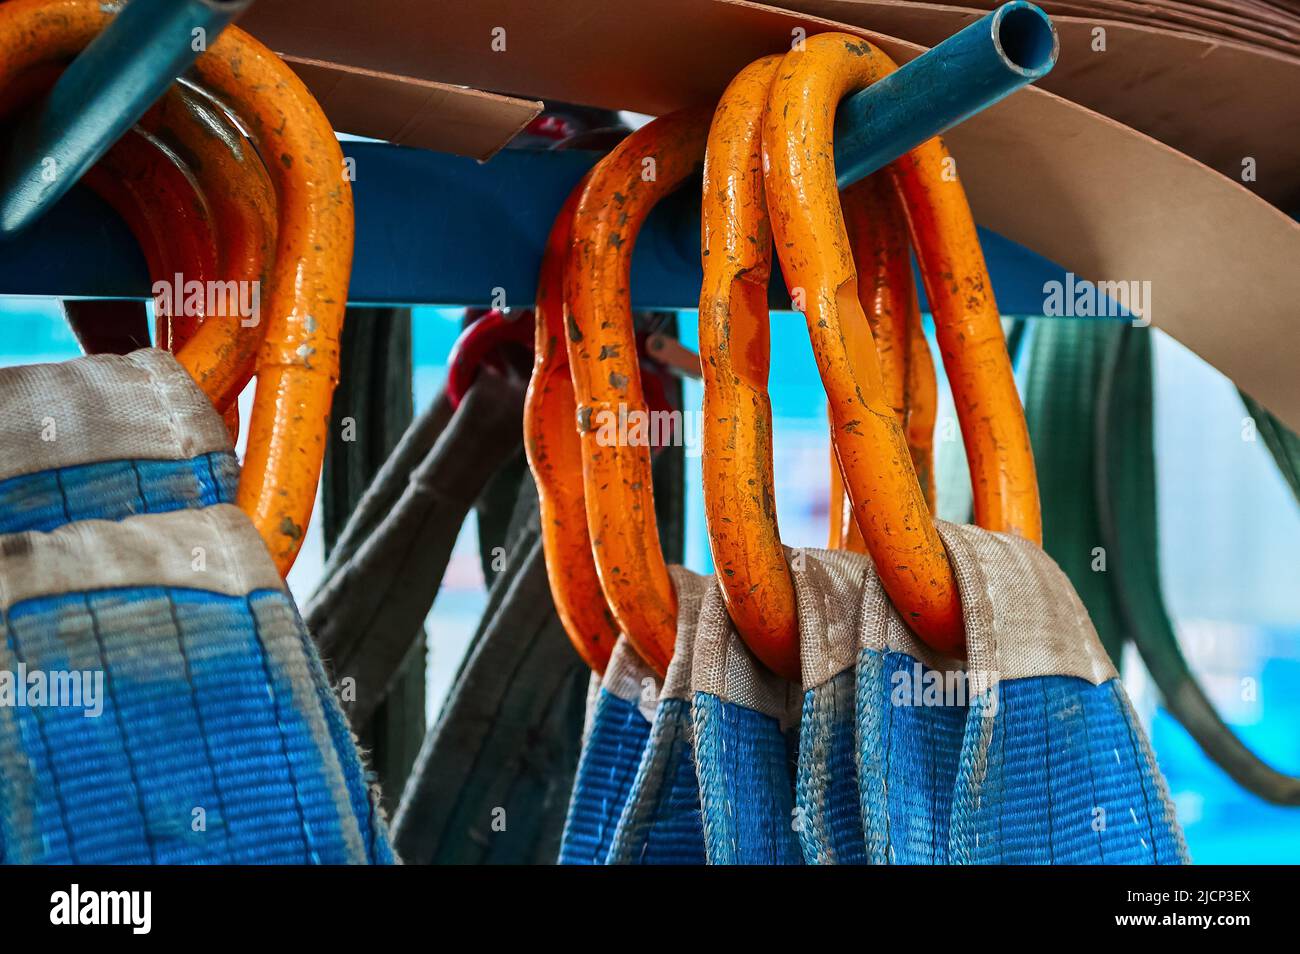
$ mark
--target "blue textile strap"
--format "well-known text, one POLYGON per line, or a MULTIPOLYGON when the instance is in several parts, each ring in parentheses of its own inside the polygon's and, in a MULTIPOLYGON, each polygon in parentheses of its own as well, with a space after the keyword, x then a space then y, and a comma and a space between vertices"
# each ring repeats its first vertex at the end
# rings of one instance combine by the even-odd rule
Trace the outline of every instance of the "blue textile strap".
POLYGON ((357 747, 302 621, 254 527, 232 503, 240 474, 221 418, 170 355, 150 350, 0 372, 0 594, 0 863, 383 863, 394 859, 357 747), (31 432, 45 414, 50 438, 31 432))
POLYGON ((913 698, 912 687, 924 684, 925 677, 933 671, 905 653, 863 649, 857 665, 857 707, 859 796, 870 864, 949 864, 948 838, 953 788, 957 773, 967 712, 963 705, 926 705, 924 698, 913 698))
POLYGON ((281 591, 263 591, 240 597, 161 587, 75 593, 26 601, 9 609, 6 620, 8 652, 31 672, 104 672, 103 713, 89 719, 75 707, 15 707, 13 721, 5 720, 0 750, 26 761, 19 792, 6 784, 0 802, 6 861, 74 864, 327 863, 391 860, 376 821, 351 740, 312 656, 294 607, 281 591))
POLYGON ((678 864, 701 865, 706 861, 698 784, 692 745, 691 707, 685 699, 662 699, 659 704, 646 746, 607 858, 610 864, 678 864))
POLYGON ((560 849, 560 864, 605 864, 621 814, 633 785, 651 727, 635 702, 620 697, 601 687, 579 763, 560 849))
POLYGON ((66 467, 0 480, 0 534, 30 531, 49 531, 70 522, 95 519, 120 520, 131 515, 200 508, 222 503, 234 503, 240 468, 232 453, 213 452, 185 460, 117 460, 66 467))
POLYGON ((809 864, 866 864, 866 846, 859 803, 856 762, 857 757, 854 676, 851 669, 804 693, 796 783, 796 828, 805 862, 809 864))
POLYGON ((724 700, 711 693, 696 691, 692 705, 692 721, 707 860, 711 864, 800 864, 802 859, 794 827, 793 783, 786 739, 776 719, 752 709, 724 700))
POLYGON ((1189 857, 1163 780, 1144 734, 1117 679, 1095 686, 1075 677, 1043 676, 1001 682, 992 693, 978 698, 970 708, 953 803, 952 862, 982 864, 1184 864, 1189 857))

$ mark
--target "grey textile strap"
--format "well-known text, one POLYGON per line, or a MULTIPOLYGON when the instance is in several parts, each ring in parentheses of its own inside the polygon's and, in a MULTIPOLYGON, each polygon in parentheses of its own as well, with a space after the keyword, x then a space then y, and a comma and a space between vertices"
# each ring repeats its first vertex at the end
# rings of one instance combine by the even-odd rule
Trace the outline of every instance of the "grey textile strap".
POLYGON ((357 546, 350 559, 325 582, 305 608, 304 618, 336 680, 354 679, 355 697, 344 704, 353 723, 362 725, 379 701, 410 649, 433 603, 462 522, 485 482, 521 440, 522 393, 482 373, 426 458, 412 471, 404 491, 379 525, 357 546))
POLYGON ((285 591, 284 585, 269 553, 242 511, 231 504, 218 504, 201 509, 136 515, 118 521, 80 520, 49 531, 6 534, 0 547, 0 612, 33 598, 83 590, 91 578, 96 589, 159 587, 190 588, 241 597, 259 590, 285 591))
POLYGON ((503 593, 475 636, 474 646, 437 723, 429 730, 391 827, 397 852, 407 863, 551 863, 556 857, 579 753, 589 671, 571 647, 551 603, 540 540, 529 549, 514 556, 493 587, 503 593))

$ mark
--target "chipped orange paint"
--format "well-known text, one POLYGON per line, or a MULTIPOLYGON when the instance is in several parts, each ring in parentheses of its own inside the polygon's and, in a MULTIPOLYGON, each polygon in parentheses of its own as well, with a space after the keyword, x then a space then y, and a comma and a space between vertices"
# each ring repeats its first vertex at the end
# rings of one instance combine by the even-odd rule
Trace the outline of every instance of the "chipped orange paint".
POLYGON ((588 525, 600 583, 617 623, 637 652, 661 674, 665 671, 675 645, 677 604, 660 545, 652 495, 650 448, 601 440, 601 425, 616 422, 621 414, 648 410, 641 384, 629 294, 631 255, 640 228, 652 207, 701 167, 712 109, 693 108, 656 119, 627 137, 594 168, 576 210, 565 287, 570 313, 565 337, 578 409, 588 525))
MULTIPOLYGON (((858 295, 873 333, 887 398, 898 415, 927 505, 934 511, 933 434, 937 404, 937 386, 932 357, 923 332, 911 264, 911 247, 896 184, 888 170, 882 170, 844 191, 841 204, 858 279, 858 295)), ((832 446, 830 502, 831 526, 830 547, 867 553, 865 541, 852 515, 852 506, 844 488, 838 455, 832 446)))
MULTIPOLYGON (((763 127, 765 182, 778 253, 788 284, 805 290, 805 315, 831 406, 836 442, 854 512, 884 586, 905 619, 925 642, 940 652, 961 653, 964 639, 957 585, 917 479, 902 426, 888 398, 875 351, 860 350, 869 360, 853 361, 853 341, 866 325, 845 225, 836 194, 832 136, 835 108, 842 98, 894 70, 894 63, 868 42, 845 34, 827 33, 808 38, 802 49, 785 54, 772 86, 763 127)), ((999 319, 970 211, 959 182, 945 175, 947 151, 937 137, 915 148, 894 165, 954 395, 972 470, 977 522, 987 528, 1041 540, 1041 521, 1032 455, 999 319)))
POLYGON ((605 670, 619 630, 602 590, 592 552, 583 487, 582 447, 576 424, 576 403, 565 342, 568 311, 564 297, 565 270, 572 238, 573 217, 587 181, 585 177, 567 198, 549 234, 540 269, 535 302, 535 359, 524 407, 525 452, 538 489, 542 543, 550 588, 561 621, 578 655, 598 674, 605 670))
POLYGON ((904 432, 923 496, 932 514, 936 512, 936 501, 933 446, 937 409, 937 382, 933 358, 923 329, 917 297, 913 286, 908 311, 906 346, 908 355, 906 372, 904 432))
MULTIPOLYGON (((249 438, 237 500, 261 533, 282 573, 287 573, 299 549, 312 512, 324 456, 332 397, 339 370, 339 341, 346 305, 354 236, 352 196, 340 146, 323 112, 300 80, 276 55, 236 27, 228 27, 194 66, 199 81, 241 118, 264 159, 277 194, 279 218, 274 266, 262 304, 266 331, 257 362, 257 388, 249 425, 249 438)), ((220 359, 243 342, 237 318, 206 321, 178 356, 209 394, 228 394, 239 386, 240 362, 220 359), (205 378, 205 369, 221 369, 230 376, 223 392, 205 378)))
MULTIPOLYGON (((227 27, 193 68, 199 83, 239 116, 266 162, 277 195, 279 219, 274 265, 263 304, 266 333, 257 362, 258 384, 237 500, 260 532, 282 574, 288 572, 300 547, 313 508, 325 447, 331 398, 338 374, 338 341, 344 314, 353 243, 352 197, 340 147, 324 115, 296 75, 268 49, 236 27, 227 27)), ((115 9, 96 0, 10 0, 0 5, 0 89, 32 69, 73 58, 107 24, 115 9)), ((216 319, 204 322, 177 357, 217 406, 227 406, 237 388, 243 367, 240 350, 247 340, 237 319, 216 319)))
MULTIPOLYGON (((793 582, 781 543, 774 501, 772 422, 767 388, 770 366, 768 286, 771 269, 771 236, 761 165, 761 121, 771 83, 782 57, 770 55, 751 64, 730 83, 715 112, 706 152, 702 209, 704 279, 700 304, 700 345, 704 387, 703 465, 705 505, 714 564, 729 613, 750 649, 770 668, 792 681, 799 678, 798 620, 793 582)), ((909 305, 916 303, 905 226, 888 178, 881 174, 845 191, 841 198, 858 273, 868 276, 858 286, 870 333, 854 336, 851 347, 870 350, 880 362, 889 400, 902 424, 905 416, 909 305)), ((831 546, 865 552, 865 544, 843 494, 839 460, 831 445, 831 546)))
POLYGON ((701 210, 703 282, 699 307, 699 342, 703 389, 702 463, 705 510, 715 572, 730 615, 744 641, 759 660, 785 678, 797 681, 801 670, 794 584, 781 541, 775 504, 771 407, 767 388, 770 366, 770 338, 768 300, 772 241, 764 193, 759 124, 770 84, 782 57, 769 55, 750 64, 731 81, 716 107, 707 141, 701 210))

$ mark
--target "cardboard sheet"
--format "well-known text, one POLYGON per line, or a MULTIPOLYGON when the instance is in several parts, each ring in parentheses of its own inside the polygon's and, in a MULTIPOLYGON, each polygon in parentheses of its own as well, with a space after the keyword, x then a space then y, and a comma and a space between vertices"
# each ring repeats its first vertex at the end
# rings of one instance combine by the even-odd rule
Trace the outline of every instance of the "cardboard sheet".
MULTIPOLYGON (((1300 271, 1300 225, 1236 182, 1142 133, 1043 90, 1030 87, 948 133, 977 221, 1061 264, 1082 279, 1151 282, 1151 320, 1233 379, 1292 427, 1300 430, 1300 375, 1295 374, 1300 271)), ((657 114, 712 98, 741 67, 760 55, 788 48, 794 30, 842 29, 871 39, 901 62, 922 52, 917 44, 833 22, 738 0, 656 0, 644 3, 566 0, 521 4, 511 0, 376 0, 362 9, 343 0, 285 0, 252 8, 242 24, 276 49, 335 62, 540 98, 657 114), (493 52, 493 39, 504 39, 504 50, 493 52)))
MULTIPOLYGON (((1145 133, 1240 182, 1245 158, 1253 159, 1254 180, 1244 185, 1286 211, 1300 211, 1300 59, 1252 46, 1120 22, 1053 16, 1061 46, 1056 68, 1036 85, 1145 133), (1094 50, 1094 28, 1103 27, 1105 50, 1094 50)), ((785 0, 784 7, 870 29, 930 47, 986 14, 984 9, 897 0, 785 0)), ((997 6, 985 0, 976 0, 971 7, 997 6)))
POLYGON ((446 84, 333 64, 306 58, 283 56, 308 87, 337 131, 485 160, 511 139, 543 109, 541 103, 446 84))

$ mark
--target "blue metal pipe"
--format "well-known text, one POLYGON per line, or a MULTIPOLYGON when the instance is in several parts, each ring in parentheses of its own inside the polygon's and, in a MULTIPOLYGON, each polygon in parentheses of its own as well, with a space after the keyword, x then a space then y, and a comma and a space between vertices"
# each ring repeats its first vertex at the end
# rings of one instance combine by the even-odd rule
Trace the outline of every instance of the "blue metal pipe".
POLYGON ((838 185, 843 189, 881 168, 909 150, 952 127, 1047 74, 1055 64, 1059 50, 1058 36, 1049 17, 1034 4, 1017 0, 1001 6, 866 89, 846 98, 836 111, 835 152, 838 185))
POLYGON ((217 37, 231 19, 249 6, 252 0, 129 0, 104 30, 65 70, 42 105, 17 130, 0 185, 0 237, 10 237, 41 217, 122 136, 217 37))

